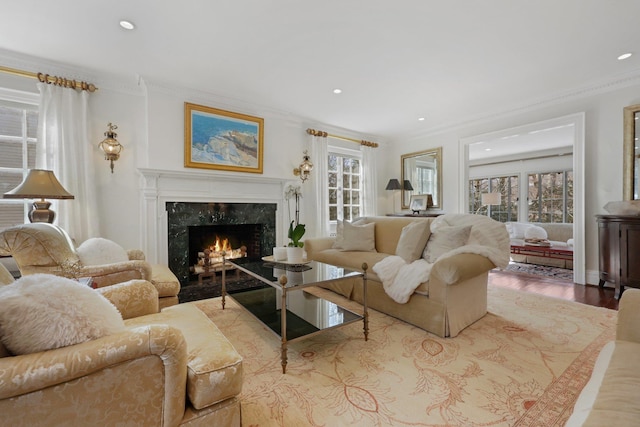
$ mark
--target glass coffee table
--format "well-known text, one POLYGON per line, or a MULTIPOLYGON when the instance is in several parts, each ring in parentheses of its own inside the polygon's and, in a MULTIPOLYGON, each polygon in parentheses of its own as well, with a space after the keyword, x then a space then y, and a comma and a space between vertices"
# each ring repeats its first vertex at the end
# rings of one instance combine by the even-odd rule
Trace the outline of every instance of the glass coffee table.
MULTIPOLYGON (((362 320, 365 341, 368 340, 368 317, 366 271, 368 267, 365 262, 362 272, 314 261, 303 264, 293 264, 271 261, 269 257, 264 257, 268 260, 244 258, 224 259, 223 263, 228 263, 262 282, 262 286, 230 292, 227 294, 281 338, 281 356, 282 372, 286 373, 288 342, 301 339, 332 329, 362 320), (324 283, 351 279, 361 277, 363 281, 363 311, 362 315, 353 312, 335 303, 301 290, 324 283)), ((225 308, 226 288, 226 275, 223 267, 222 272, 222 307, 225 308)))

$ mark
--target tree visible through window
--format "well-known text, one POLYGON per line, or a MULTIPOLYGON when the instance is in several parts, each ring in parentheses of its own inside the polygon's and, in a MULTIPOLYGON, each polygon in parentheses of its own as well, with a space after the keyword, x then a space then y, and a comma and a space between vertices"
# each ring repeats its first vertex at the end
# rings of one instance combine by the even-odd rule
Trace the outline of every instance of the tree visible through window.
POLYGON ((573 223, 573 171, 560 171, 562 172, 540 173, 529 174, 528 179, 529 188, 528 195, 529 202, 528 217, 529 222, 560 223, 573 223))
POLYGON ((361 215, 362 210, 361 205, 362 201, 361 192, 361 178, 362 170, 361 159, 354 157, 336 153, 329 153, 328 162, 329 220, 334 222, 339 219, 344 220, 351 221, 361 215))
MULTIPOLYGON (((38 115, 37 106, 0 100, 0 192, 4 193, 11 190, 20 184, 29 169, 35 168, 38 115)), ((26 201, 13 199, 0 199, 0 230, 19 224, 24 222, 29 205, 26 201)))
POLYGON ((518 179, 518 175, 508 176, 473 179, 469 181, 469 213, 474 213, 485 214, 498 221, 503 222, 518 221, 518 194, 519 190, 518 179), (482 194, 496 192, 501 194, 501 201, 500 205, 482 205, 482 194))

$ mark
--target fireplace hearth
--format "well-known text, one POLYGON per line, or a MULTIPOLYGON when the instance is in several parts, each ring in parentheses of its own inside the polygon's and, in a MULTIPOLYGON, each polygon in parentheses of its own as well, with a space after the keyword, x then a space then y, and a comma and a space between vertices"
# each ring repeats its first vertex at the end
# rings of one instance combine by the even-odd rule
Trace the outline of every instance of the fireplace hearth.
POLYGON ((273 203, 210 203, 166 202, 168 229, 168 261, 170 269, 175 273, 182 285, 187 285, 195 279, 190 270, 198 263, 198 254, 215 244, 215 238, 227 238, 232 249, 239 249, 243 246, 248 257, 259 257, 269 255, 272 247, 276 245, 276 213, 277 205, 273 203))

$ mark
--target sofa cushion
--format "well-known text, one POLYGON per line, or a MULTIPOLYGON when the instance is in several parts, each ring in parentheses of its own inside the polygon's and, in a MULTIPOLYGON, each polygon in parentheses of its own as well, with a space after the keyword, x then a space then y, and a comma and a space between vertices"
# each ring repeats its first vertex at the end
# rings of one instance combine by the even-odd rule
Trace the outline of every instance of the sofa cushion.
POLYGON ((405 226, 402 230, 395 253, 402 258, 408 263, 410 263, 420 258, 424 250, 430 235, 429 223, 424 221, 416 221, 405 226))
POLYGON ((130 261, 126 250, 116 243, 110 240, 102 238, 90 238, 82 243, 76 250, 82 264, 86 266, 110 264, 130 261))
POLYGON ((8 350, 15 355, 33 353, 77 344, 119 332, 124 331, 124 324, 120 314, 114 305, 93 289, 77 282, 63 277, 45 274, 33 274, 21 278, 11 284, 0 288, 0 328, 2 341, 8 350))
POLYGON ((547 239, 548 235, 545 229, 539 226, 534 225, 530 225, 526 230, 524 235, 525 239, 547 239))
POLYGON ((442 255, 458 247, 466 245, 468 239, 471 231, 471 226, 464 225, 456 226, 447 226, 441 225, 432 231, 423 254, 423 258, 428 262, 432 264, 442 255))
POLYGON ((505 224, 509 233, 510 238, 523 239, 525 238, 525 233, 530 226, 530 223, 509 222, 505 224))
MULTIPOLYGON (((349 221, 337 220, 336 231, 336 237, 332 248, 338 249, 342 249, 344 241, 344 223, 349 221)), ((367 223, 363 218, 352 222, 351 225, 363 225, 367 223)))
POLYGON ((343 232, 341 242, 339 242, 337 238, 334 248, 343 250, 344 251, 359 251, 374 252, 376 251, 375 242, 375 223, 361 224, 351 223, 347 221, 342 221, 342 228, 343 232))
POLYGON ((192 405, 196 409, 201 409, 237 395, 241 392, 243 380, 242 358, 233 346, 217 327, 204 313, 191 303, 185 303, 166 308, 159 313, 126 320, 125 324, 129 328, 150 324, 164 324, 180 329, 186 341, 188 354, 187 369, 187 394, 192 405))

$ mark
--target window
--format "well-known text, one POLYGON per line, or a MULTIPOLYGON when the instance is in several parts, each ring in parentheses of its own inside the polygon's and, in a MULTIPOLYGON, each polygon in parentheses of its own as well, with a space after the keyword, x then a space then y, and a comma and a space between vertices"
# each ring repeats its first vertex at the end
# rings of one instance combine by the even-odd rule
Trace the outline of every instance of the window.
POLYGON ((529 204, 528 209, 528 221, 533 222, 556 223, 573 223, 573 171, 559 171, 561 172, 539 173, 528 174, 528 200, 529 204))
MULTIPOLYGON (((0 192, 4 193, 11 190, 20 184, 29 169, 35 168, 38 118, 37 105, 27 103, 17 102, 14 95, 12 100, 3 99, 0 91, 0 192)), ((30 206, 30 202, 17 199, 0 199, 0 230, 16 225, 24 223, 26 218, 26 214, 30 206)), ((26 101, 33 101, 33 97, 27 97, 26 101)))
POLYGON ((328 159, 328 190, 329 222, 336 222, 338 219, 350 221, 360 216, 362 211, 362 198, 361 194, 362 190, 361 181, 362 169, 361 158, 356 154, 349 154, 338 152, 331 152, 331 147, 328 159))
POLYGON ((493 177, 474 179, 469 181, 469 193, 470 197, 468 213, 480 213, 485 214, 494 219, 501 222, 509 222, 518 220, 518 196, 519 188, 517 175, 493 177), (482 205, 482 194, 496 192, 501 194, 500 205, 482 205))

